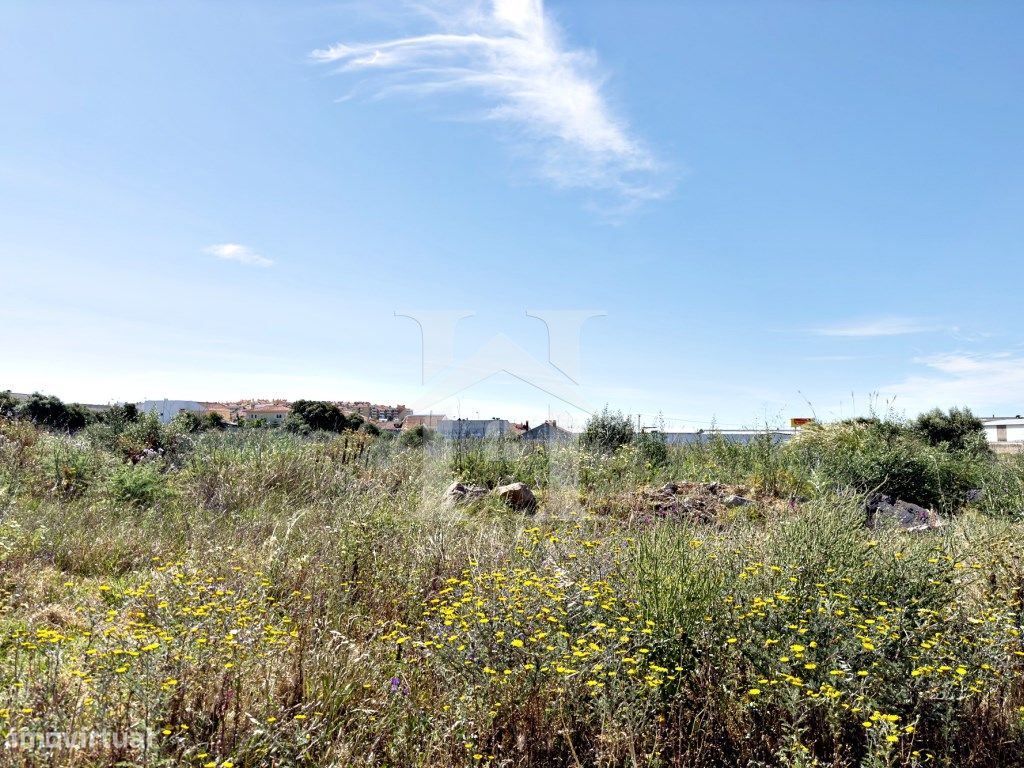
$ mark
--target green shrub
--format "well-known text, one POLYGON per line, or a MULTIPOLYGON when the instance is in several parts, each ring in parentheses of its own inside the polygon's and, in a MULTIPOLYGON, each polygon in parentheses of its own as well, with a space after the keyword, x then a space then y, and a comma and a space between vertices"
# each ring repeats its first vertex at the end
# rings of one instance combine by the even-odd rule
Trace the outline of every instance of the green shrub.
POLYGON ((292 404, 290 416, 294 416, 293 424, 296 420, 306 424, 311 431, 322 431, 333 432, 354 431, 360 427, 365 420, 358 414, 345 415, 336 404, 324 401, 298 400, 292 404))
POLYGON ((84 441, 66 436, 56 437, 38 444, 37 448, 43 452, 41 467, 41 475, 37 477, 37 482, 47 489, 49 495, 64 499, 69 499, 82 496, 97 477, 103 464, 103 455, 94 450, 84 441))
POLYGON ((106 491, 109 497, 116 502, 142 508, 151 507, 167 495, 167 485, 165 476, 161 473, 156 461, 136 464, 119 465, 106 480, 106 491))
POLYGON ((668 450, 664 434, 657 431, 638 433, 633 439, 633 443, 636 449, 638 458, 643 464, 652 468, 664 466, 668 460, 668 450))
POLYGON ((606 406, 601 412, 593 415, 588 421, 580 439, 582 445, 592 451, 603 453, 612 453, 621 447, 632 442, 635 434, 635 430, 631 419, 620 412, 611 412, 606 406))
POLYGON ((16 417, 28 419, 40 426, 59 431, 70 432, 78 431, 96 420, 95 415, 82 405, 75 403, 66 404, 54 396, 45 396, 37 392, 16 406, 16 417))
POLYGON ((171 420, 169 424, 174 430, 185 433, 198 433, 204 429, 204 423, 202 417, 198 414, 192 411, 183 410, 174 416, 171 420))
POLYGON ((98 421, 104 424, 110 425, 119 431, 123 430, 127 424, 132 423, 138 420, 140 414, 136 405, 132 403, 126 403, 115 405, 98 414, 98 421))
POLYGON ((420 448, 432 442, 436 436, 436 432, 421 424, 409 430, 406 430, 401 433, 400 442, 402 446, 407 447, 420 448))
POLYGON ((373 436, 378 436, 381 432, 380 428, 372 422, 368 421, 365 421, 359 425, 357 431, 373 436))
POLYGON ((203 430, 223 430, 226 428, 227 422, 223 416, 220 413, 211 411, 203 415, 202 420, 202 426, 203 430))
POLYGON ((116 437, 115 450, 125 460, 136 463, 145 459, 162 458, 169 461, 176 461, 186 452, 191 443, 193 421, 179 415, 167 425, 162 425, 155 413, 147 413, 139 417, 137 421, 131 423, 116 437))
POLYGON ((512 482, 523 482, 535 488, 547 485, 549 466, 547 450, 541 445, 529 445, 497 440, 483 440, 459 445, 450 463, 451 471, 454 477, 463 482, 492 488, 512 482))
POLYGON ((306 420, 294 413, 287 414, 281 424, 283 430, 289 433, 305 436, 311 435, 314 431, 306 420))
POLYGON ((19 403, 19 399, 15 398, 10 390, 0 391, 0 418, 11 419, 15 417, 19 403))
POLYGON ((893 422, 862 420, 807 428, 785 447, 810 471, 819 485, 831 491, 879 492, 928 507, 951 511, 961 507, 969 490, 979 487, 989 467, 989 459, 970 452, 952 449, 946 444, 930 445, 915 430, 893 422))
POLYGON ((919 415, 910 428, 932 446, 946 446, 955 450, 964 450, 978 454, 986 454, 990 451, 984 431, 983 423, 968 409, 951 408, 948 413, 944 413, 938 408, 919 415))

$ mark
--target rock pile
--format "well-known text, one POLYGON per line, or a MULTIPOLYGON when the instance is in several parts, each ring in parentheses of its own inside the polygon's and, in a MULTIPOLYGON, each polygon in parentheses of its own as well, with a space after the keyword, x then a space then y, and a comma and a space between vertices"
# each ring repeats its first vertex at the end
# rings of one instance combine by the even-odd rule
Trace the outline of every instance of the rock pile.
POLYGON ((704 483, 684 482, 668 482, 659 489, 647 489, 626 493, 597 505, 599 510, 611 514, 621 514, 653 519, 660 518, 687 518, 704 523, 714 523, 729 508, 748 506, 755 503, 745 495, 747 489, 715 482, 704 483))
POLYGON ((868 528, 895 528, 907 532, 919 532, 943 527, 946 523, 935 511, 883 494, 874 494, 866 501, 866 523, 868 528))

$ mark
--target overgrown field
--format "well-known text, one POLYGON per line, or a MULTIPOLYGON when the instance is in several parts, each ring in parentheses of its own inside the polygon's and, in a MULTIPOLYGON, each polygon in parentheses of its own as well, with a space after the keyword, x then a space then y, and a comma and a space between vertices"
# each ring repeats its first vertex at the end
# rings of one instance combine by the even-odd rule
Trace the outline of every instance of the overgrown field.
POLYGON ((276 430, 189 431, 143 419, 131 424, 96 424, 74 435, 47 433, 26 421, 0 420, 0 726, 12 747, 0 756, 9 765, 448 766, 1024 765, 1024 464, 1019 457, 997 459, 974 446, 933 445, 880 425, 848 424, 818 429, 787 445, 709 443, 680 449, 638 438, 614 450, 499 442, 459 447, 352 433, 298 435, 276 430), (755 502, 694 515, 650 506, 644 493, 669 481, 726 483, 755 502), (864 527, 864 495, 876 489, 938 509, 949 525, 918 534, 864 527), (520 479, 537 489, 536 514, 515 513, 490 496, 462 507, 441 503, 453 478, 489 486, 520 479))

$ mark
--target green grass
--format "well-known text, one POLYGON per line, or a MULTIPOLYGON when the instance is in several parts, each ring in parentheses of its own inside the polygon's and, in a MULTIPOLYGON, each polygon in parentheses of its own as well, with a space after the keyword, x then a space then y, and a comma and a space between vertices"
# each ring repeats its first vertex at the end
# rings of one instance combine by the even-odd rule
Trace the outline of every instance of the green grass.
POLYGON ((631 446, 602 457, 566 445, 549 450, 513 443, 487 443, 455 450, 435 442, 419 448, 361 435, 299 437, 272 430, 197 434, 46 434, 22 423, 0 422, 0 729, 30 732, 147 732, 156 738, 145 752, 131 747, 4 753, 11 765, 389 766, 1024 765, 1024 646, 1021 610, 1024 569, 1022 461, 948 457, 952 472, 987 490, 981 502, 966 508, 947 504, 951 524, 927 535, 866 531, 855 482, 867 465, 887 479, 885 462, 848 448, 720 444, 670 450, 664 463, 631 446), (639 504, 637 492, 671 480, 717 481, 748 487, 757 504, 703 523, 685 517, 606 513, 639 504), (516 478, 539 488, 540 511, 521 516, 488 501, 452 510, 440 502, 453 477, 490 486, 516 478))

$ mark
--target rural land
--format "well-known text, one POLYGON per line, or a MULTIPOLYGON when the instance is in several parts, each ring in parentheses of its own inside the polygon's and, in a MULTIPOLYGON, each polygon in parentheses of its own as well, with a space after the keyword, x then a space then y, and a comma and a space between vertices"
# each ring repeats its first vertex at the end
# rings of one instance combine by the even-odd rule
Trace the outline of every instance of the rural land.
POLYGON ((0 768, 1024 768, 1024 1, 964 0, 0 0, 0 768))
POLYGON ((183 409, 173 415, 124 404, 90 410, 48 396, 0 394, 0 575, 3 593, 0 715, 9 735, 5 757, 23 765, 731 765, 1012 765, 1024 759, 1022 592, 1024 585, 1024 454, 993 452, 983 422, 966 410, 934 411, 909 421, 875 417, 803 426, 785 441, 769 430, 738 439, 712 432, 688 443, 669 444, 661 432, 635 432, 632 418, 606 410, 593 416, 581 434, 549 430, 544 438, 444 432, 418 418, 408 430, 373 429, 354 409, 347 416, 334 402, 296 401, 281 425, 253 417, 247 427, 183 409), (38 733, 92 734, 90 743, 36 744, 38 733))

